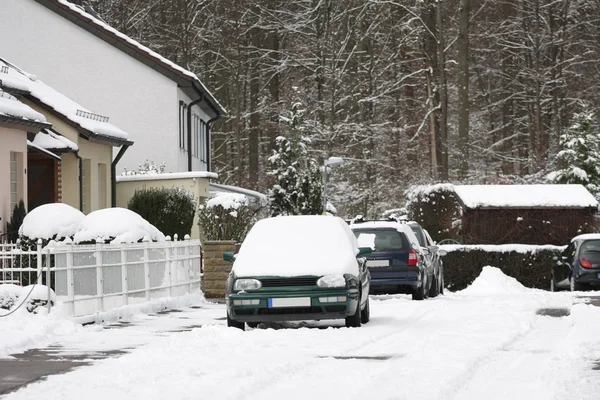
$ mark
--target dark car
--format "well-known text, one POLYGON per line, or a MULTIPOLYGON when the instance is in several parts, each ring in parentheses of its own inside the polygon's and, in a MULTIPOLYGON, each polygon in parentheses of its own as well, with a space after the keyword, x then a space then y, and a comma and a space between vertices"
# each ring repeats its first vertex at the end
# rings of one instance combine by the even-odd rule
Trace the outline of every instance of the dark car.
POLYGON ((432 290, 431 286, 434 281, 433 269, 428 261, 424 250, 420 245, 412 230, 407 224, 393 221, 363 221, 355 222, 350 226, 357 238, 360 247, 372 247, 372 253, 367 258, 367 266, 371 274, 371 293, 411 293, 413 300, 421 300, 427 297, 432 290))
POLYGON ((433 275, 433 280, 429 294, 430 297, 435 297, 439 294, 443 294, 444 286, 444 267, 441 257, 447 253, 443 250, 440 250, 438 245, 434 242, 428 232, 421 225, 414 221, 405 222, 413 231, 419 242, 420 246, 424 249, 425 257, 431 270, 431 275, 433 275))
POLYGON ((573 238, 560 257, 553 257, 556 262, 552 269, 550 286, 552 291, 564 290, 578 291, 594 287, 600 289, 600 234, 585 234, 573 238))
POLYGON ((364 256, 372 253, 370 248, 359 248, 356 239, 346 223, 340 217, 320 216, 289 216, 269 218, 258 221, 249 232, 236 256, 231 253, 224 253, 224 260, 235 261, 227 282, 226 297, 228 326, 245 329, 245 322, 252 328, 263 322, 335 319, 344 319, 347 327, 358 327, 370 320, 369 292, 370 288, 370 277, 364 256))

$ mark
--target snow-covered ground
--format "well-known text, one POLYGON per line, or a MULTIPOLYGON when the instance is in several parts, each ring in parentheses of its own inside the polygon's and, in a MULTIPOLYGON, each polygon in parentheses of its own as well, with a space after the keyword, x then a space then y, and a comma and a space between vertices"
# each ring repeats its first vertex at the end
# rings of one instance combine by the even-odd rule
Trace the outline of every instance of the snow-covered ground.
MULTIPOLYGON (((134 316, 132 325, 119 329, 103 329, 98 326, 80 327, 58 317, 20 315, 14 320, 26 323, 12 327, 31 339, 22 348, 58 342, 67 351, 84 353, 97 350, 129 349, 127 354, 98 361, 65 374, 51 376, 5 396, 6 400, 37 399, 200 399, 303 399, 307 398, 382 399, 598 399, 600 394, 600 308, 586 303, 585 296, 600 296, 599 292, 575 293, 553 293, 525 288, 496 269, 487 267, 471 287, 462 291, 418 302, 405 295, 371 296, 371 322, 360 328, 345 328, 342 321, 262 325, 245 332, 224 326, 225 306, 198 301, 199 308, 161 316, 134 316), (183 333, 177 326, 201 326, 183 333), (45 335, 32 335, 30 329, 43 330, 45 335), (561 317, 542 315, 550 313, 569 314, 561 317)), ((0 337, 5 338, 9 332, 3 326, 12 322, 0 319, 0 337)))

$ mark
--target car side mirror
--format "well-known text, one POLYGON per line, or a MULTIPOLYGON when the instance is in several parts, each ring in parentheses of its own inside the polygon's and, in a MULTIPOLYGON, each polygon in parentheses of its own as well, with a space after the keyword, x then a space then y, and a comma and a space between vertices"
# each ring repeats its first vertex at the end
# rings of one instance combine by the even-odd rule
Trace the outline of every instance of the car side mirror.
POLYGON ((439 250, 438 253, 440 256, 444 256, 447 255, 447 251, 445 250, 439 250))
POLYGON ((361 257, 368 256, 372 254, 372 250, 371 247, 359 247, 359 251, 357 255, 357 257, 361 257))
POLYGON ((431 254, 431 252, 428 248, 424 247, 421 247, 421 249, 423 253, 429 255, 427 254, 431 254))
POLYGON ((224 252, 223 255, 223 260, 225 261, 234 262, 236 257, 234 253, 235 252, 224 252))

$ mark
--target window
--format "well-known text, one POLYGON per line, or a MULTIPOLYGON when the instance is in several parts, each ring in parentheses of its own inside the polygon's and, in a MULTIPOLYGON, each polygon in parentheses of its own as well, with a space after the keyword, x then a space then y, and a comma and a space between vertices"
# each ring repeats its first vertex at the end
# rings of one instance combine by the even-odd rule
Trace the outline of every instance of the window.
POLYGON ((179 103, 179 145, 180 149, 186 150, 186 131, 185 129, 186 125, 185 121, 186 113, 185 114, 186 107, 185 103, 181 100, 179 103))
POLYGON ((206 123, 203 121, 201 121, 201 125, 200 127, 201 131, 200 140, 200 159, 202 162, 206 162, 208 158, 207 156, 208 146, 206 123))
POLYGON ((19 199, 19 187, 18 164, 18 156, 16 152, 10 152, 10 208, 11 212, 17 204, 19 199))
POLYGON ((203 150, 203 141, 202 134, 204 122, 198 115, 194 114, 192 116, 192 153, 193 157, 197 158, 201 158, 203 150))
POLYGON ((84 214, 88 214, 90 211, 90 185, 91 181, 90 177, 91 167, 91 159, 82 159, 82 174, 80 178, 82 183, 81 186, 82 193, 81 194, 81 200, 82 210, 81 210, 84 214))
POLYGON ((98 164, 98 208, 101 209, 106 208, 107 204, 107 164, 98 164))

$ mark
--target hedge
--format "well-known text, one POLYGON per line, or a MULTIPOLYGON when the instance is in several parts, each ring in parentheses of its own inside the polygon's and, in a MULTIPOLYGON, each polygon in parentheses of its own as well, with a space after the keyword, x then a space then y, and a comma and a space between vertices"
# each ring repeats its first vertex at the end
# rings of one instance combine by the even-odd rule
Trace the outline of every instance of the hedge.
POLYGON ((439 247, 448 253, 442 257, 444 268, 444 276, 446 287, 453 291, 462 290, 472 283, 480 274, 484 266, 493 266, 499 268, 507 275, 513 277, 525 286, 530 288, 549 289, 550 285, 551 268, 555 261, 552 260, 553 256, 558 255, 563 251, 564 247, 548 245, 541 246, 529 245, 516 245, 443 245, 439 247))

